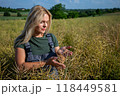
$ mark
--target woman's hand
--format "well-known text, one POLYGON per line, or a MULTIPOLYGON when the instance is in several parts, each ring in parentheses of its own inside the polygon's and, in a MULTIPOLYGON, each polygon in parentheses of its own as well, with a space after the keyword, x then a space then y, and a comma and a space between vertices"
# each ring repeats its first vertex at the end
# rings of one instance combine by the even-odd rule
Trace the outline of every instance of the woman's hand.
POLYGON ((67 49, 73 48, 70 46, 65 46, 58 49, 60 50, 57 51, 57 55, 63 55, 64 57, 71 56, 73 52, 67 49))
POLYGON ((49 58, 46 62, 46 65, 50 65, 54 66, 58 69, 60 70, 61 69, 65 69, 67 67, 65 65, 56 61, 58 58, 59 57, 53 57, 49 58))
POLYGON ((67 56, 71 56, 72 55, 72 51, 68 50, 69 49, 73 47, 69 46, 65 46, 60 48, 59 46, 55 48, 56 53, 58 58, 57 60, 58 62, 63 63, 65 62, 67 56))

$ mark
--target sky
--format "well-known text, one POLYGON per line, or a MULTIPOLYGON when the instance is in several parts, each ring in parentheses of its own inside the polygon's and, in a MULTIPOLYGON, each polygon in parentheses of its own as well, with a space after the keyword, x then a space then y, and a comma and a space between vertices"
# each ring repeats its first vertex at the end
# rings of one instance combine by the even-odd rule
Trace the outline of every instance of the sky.
POLYGON ((0 0, 0 6, 3 7, 18 8, 24 8, 29 9, 35 5, 40 5, 48 9, 52 8, 53 6, 60 3, 64 4, 66 9, 95 9, 100 8, 98 9, 102 8, 100 9, 109 8, 120 8, 120 0, 0 0))

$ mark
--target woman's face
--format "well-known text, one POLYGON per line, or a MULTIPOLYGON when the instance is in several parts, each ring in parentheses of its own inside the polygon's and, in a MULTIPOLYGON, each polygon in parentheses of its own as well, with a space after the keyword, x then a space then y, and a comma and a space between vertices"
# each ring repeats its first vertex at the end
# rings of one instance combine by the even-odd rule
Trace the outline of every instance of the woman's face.
POLYGON ((35 33, 36 32, 40 34, 44 34, 48 26, 49 21, 49 17, 48 14, 44 14, 44 16, 40 23, 38 25, 35 29, 35 33))

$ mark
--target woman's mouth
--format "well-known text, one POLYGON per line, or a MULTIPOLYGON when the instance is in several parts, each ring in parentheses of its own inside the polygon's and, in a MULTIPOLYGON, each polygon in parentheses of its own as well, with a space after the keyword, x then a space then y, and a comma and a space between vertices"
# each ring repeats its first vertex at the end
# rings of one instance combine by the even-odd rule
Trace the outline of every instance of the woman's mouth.
POLYGON ((44 28, 41 30, 45 31, 47 29, 44 28))

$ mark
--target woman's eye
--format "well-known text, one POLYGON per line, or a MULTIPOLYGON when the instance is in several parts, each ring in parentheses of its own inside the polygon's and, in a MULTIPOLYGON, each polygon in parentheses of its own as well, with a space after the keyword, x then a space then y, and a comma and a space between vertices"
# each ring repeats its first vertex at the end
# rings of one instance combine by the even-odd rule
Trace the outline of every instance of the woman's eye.
POLYGON ((44 21, 40 22, 40 24, 44 23, 42 22, 44 21))
POLYGON ((48 25, 48 20, 47 22, 43 21, 41 21, 40 24, 47 23, 48 25))

